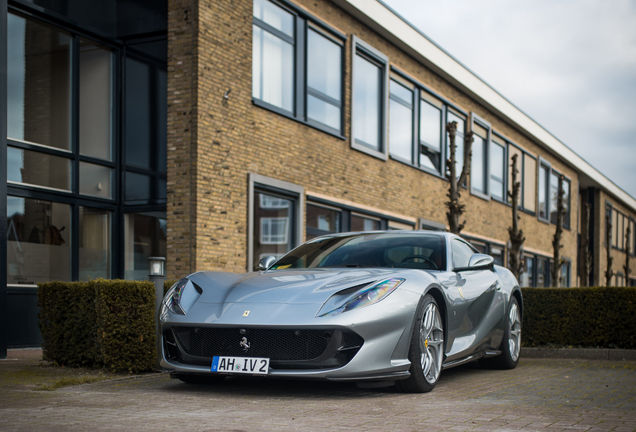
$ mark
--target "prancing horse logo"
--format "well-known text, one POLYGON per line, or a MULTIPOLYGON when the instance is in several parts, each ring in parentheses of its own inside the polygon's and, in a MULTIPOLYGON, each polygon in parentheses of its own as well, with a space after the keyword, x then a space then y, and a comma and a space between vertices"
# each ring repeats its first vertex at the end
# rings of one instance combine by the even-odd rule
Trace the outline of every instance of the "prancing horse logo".
POLYGON ((240 345, 244 352, 246 352, 250 349, 250 345, 247 340, 244 336, 240 342, 240 345))

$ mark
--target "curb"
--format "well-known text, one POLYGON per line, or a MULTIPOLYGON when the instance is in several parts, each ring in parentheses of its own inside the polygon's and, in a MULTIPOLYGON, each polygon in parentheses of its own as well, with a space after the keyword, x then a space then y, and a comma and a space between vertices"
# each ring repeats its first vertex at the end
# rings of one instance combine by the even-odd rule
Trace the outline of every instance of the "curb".
POLYGON ((621 361, 627 361, 636 362, 636 350, 621 349, 567 348, 542 348, 522 347, 520 356, 526 358, 541 358, 564 359, 602 360, 621 361))

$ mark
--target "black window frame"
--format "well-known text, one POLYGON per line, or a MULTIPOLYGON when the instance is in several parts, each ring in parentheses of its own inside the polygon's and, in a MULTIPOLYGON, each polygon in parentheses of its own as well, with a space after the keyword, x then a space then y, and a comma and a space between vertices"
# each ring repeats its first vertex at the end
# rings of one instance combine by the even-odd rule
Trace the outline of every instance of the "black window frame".
MULTIPOLYGON (((490 161, 489 166, 490 174, 488 177, 488 184, 490 195, 490 199, 497 202, 508 205, 507 201, 508 165, 507 167, 508 155, 508 147, 505 141, 501 143, 496 140, 492 139, 492 134, 489 145, 490 161), (492 152, 492 146, 497 146, 502 148, 503 154, 503 178, 501 179, 502 187, 502 197, 500 198, 493 195, 492 182, 493 178, 495 178, 490 167, 492 162, 494 162, 492 152)), ((523 181, 521 190, 523 190, 523 181)), ((523 172, 520 170, 520 174, 523 172)))
MULTIPOLYGON (((294 16, 294 37, 292 38, 273 28, 256 17, 252 16, 252 24, 259 27, 292 44, 294 61, 293 108, 291 112, 252 96, 252 103, 257 106, 263 108, 331 135, 344 140, 345 108, 344 98, 345 94, 345 47, 347 36, 286 0, 266 0, 283 9, 294 16), (315 91, 309 89, 306 70, 307 62, 307 51, 308 33, 310 29, 318 33, 341 47, 340 117, 340 129, 335 129, 307 117, 307 102, 309 94, 332 104, 335 100, 315 91)), ((254 46, 251 53, 254 55, 254 46)))
POLYGON ((415 125, 416 109, 416 103, 418 92, 416 88, 410 88, 410 86, 406 85, 403 80, 398 79, 394 76, 390 76, 389 81, 389 98, 388 105, 389 109, 388 111, 389 121, 388 142, 389 156, 390 158, 410 165, 414 165, 415 157, 414 147, 415 148, 417 126, 415 125), (397 103, 411 110, 411 137, 410 160, 407 160, 391 152, 391 136, 390 125, 391 111, 390 109, 392 101, 397 103), (402 86, 409 90, 411 93, 411 102, 406 101, 391 92, 392 81, 402 86))
MULTIPOLYGON (((473 168, 474 158, 471 157, 470 182, 470 191, 471 195, 476 196, 487 201, 491 200, 490 191, 490 146, 492 134, 492 127, 490 123, 473 112, 470 112, 470 129, 473 133, 481 138, 485 139, 484 153, 483 158, 483 173, 484 191, 480 191, 474 188, 473 183, 474 174, 475 170, 473 168), (482 137, 473 130, 475 124, 486 130, 486 137, 482 137)), ((475 139, 473 137, 473 142, 471 146, 471 154, 474 154, 475 139)))
POLYGON ((352 44, 351 85, 351 97, 350 146, 354 149, 386 161, 389 157, 388 140, 388 116, 389 94, 389 58, 380 51, 358 37, 354 35, 352 44), (355 65, 356 56, 359 56, 366 60, 379 67, 381 72, 381 79, 379 95, 379 120, 378 124, 379 140, 379 150, 374 149, 369 144, 357 139, 355 135, 355 124, 356 120, 355 105, 355 84, 356 70, 355 65))
MULTIPOLYGON (((552 209, 550 193, 551 191, 551 180, 553 176, 559 177, 559 176, 563 175, 563 181, 568 184, 568 193, 566 205, 566 213, 563 219, 563 228, 569 231, 571 230, 571 213, 572 191, 572 183, 571 179, 563 174, 559 171, 553 168, 552 164, 541 157, 539 157, 539 170, 543 169, 547 169, 546 186, 546 219, 542 218, 537 208, 537 216, 538 220, 548 224, 554 225, 555 224, 552 220, 552 209)), ((538 197, 539 188, 541 185, 539 183, 539 175, 537 175, 537 196, 538 197)), ((539 205, 537 197, 537 207, 539 205)))
MULTIPOLYGON (((23 183, 3 181, 5 189, 4 209, 6 215, 6 196, 47 201, 71 205, 71 227, 66 227, 70 230, 71 263, 70 276, 72 281, 80 280, 79 257, 80 207, 92 208, 110 212, 110 249, 109 253, 110 269, 110 278, 124 278, 124 251, 125 243, 118 233, 123 232, 124 222, 124 213, 139 212, 159 212, 166 213, 166 198, 160 201, 134 205, 128 205, 124 200, 125 174, 126 170, 124 158, 125 151, 124 124, 125 109, 123 92, 125 80, 125 53, 129 42, 137 40, 167 40, 167 32, 159 31, 148 34, 141 34, 121 39, 84 25, 80 25, 62 16, 51 13, 36 5, 19 2, 13 2, 5 9, 4 16, 11 13, 26 19, 34 20, 69 34, 71 39, 70 58, 70 110, 69 114, 70 130, 70 149, 66 150, 36 143, 8 138, 6 127, 2 136, 5 156, 7 146, 64 158, 71 161, 71 190, 67 191, 23 183), (108 49, 112 52, 111 69, 111 160, 98 158, 81 154, 79 146, 79 50, 80 38, 108 49), (111 198, 104 198, 80 193, 80 171, 79 167, 81 162, 94 164, 112 169, 111 198)), ((6 105, 6 94, 0 94, 3 98, 1 103, 6 105)))

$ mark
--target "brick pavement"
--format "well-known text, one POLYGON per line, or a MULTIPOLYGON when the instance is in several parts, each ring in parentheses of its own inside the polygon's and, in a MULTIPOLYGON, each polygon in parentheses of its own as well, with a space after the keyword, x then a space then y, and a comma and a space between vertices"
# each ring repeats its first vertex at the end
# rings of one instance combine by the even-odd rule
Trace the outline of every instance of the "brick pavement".
POLYGON ((154 430, 265 431, 272 430, 315 431, 319 430, 408 431, 518 430, 555 431, 577 430, 590 431, 636 431, 636 364, 628 362, 522 359, 518 368, 512 371, 484 370, 472 365, 444 371, 436 389, 430 394, 400 394, 389 389, 379 390, 357 389, 354 384, 256 379, 230 379, 217 386, 188 385, 159 374, 90 384, 48 392, 16 387, 3 391, 0 401, 0 430, 154 430))

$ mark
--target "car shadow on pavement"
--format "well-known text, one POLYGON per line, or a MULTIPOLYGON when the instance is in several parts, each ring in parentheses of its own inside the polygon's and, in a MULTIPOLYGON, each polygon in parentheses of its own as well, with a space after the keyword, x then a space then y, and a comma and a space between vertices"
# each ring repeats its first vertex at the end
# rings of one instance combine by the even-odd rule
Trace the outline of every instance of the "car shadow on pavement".
MULTIPOLYGON (((325 398, 333 399, 334 397, 353 398, 386 397, 404 395, 394 386, 374 388, 361 388, 354 382, 319 381, 273 378, 232 376, 219 383, 209 384, 187 384, 175 379, 170 381, 165 390, 176 393, 200 394, 205 393, 222 395, 272 397, 293 399, 297 397, 318 399, 325 398)), ((477 373, 487 372, 474 363, 460 366, 442 372, 436 388, 442 388, 457 380, 465 379, 477 373)))

